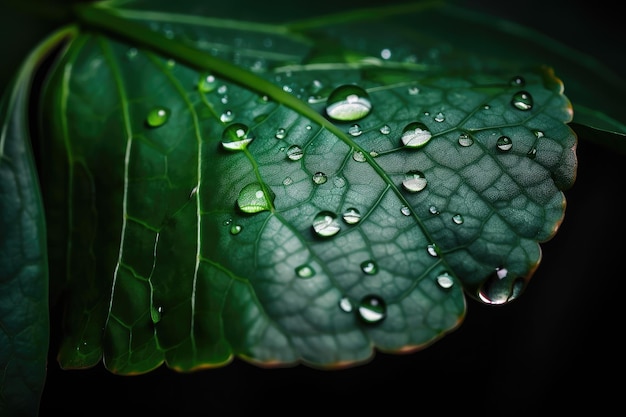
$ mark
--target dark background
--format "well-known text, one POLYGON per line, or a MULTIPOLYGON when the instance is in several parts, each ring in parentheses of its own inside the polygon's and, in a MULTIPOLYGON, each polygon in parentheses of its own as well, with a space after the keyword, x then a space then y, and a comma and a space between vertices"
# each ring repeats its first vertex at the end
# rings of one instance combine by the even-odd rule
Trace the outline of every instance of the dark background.
MULTIPOLYGON (((623 285, 626 220, 622 203, 626 157, 585 141, 578 142, 579 169, 577 183, 566 194, 568 205, 560 230, 553 239, 543 245, 543 260, 524 294, 510 305, 500 307, 486 306, 470 300, 465 322, 456 330, 425 350, 407 355, 378 354, 369 364, 341 371, 323 371, 302 367, 266 370, 237 360, 225 367, 188 374, 177 373, 164 367, 143 376, 114 376, 100 366, 90 370, 60 371, 51 351, 47 382, 41 402, 41 415, 83 416, 118 413, 152 416, 214 416, 318 414, 339 414, 430 415, 456 411, 511 415, 558 410, 561 414, 589 409, 599 416, 622 408, 624 360, 622 342, 624 303, 623 285)), ((476 9, 522 23, 598 58, 621 75, 626 77, 625 40, 615 12, 606 1, 587 3, 537 1, 509 2, 484 0, 465 3, 476 9)), ((3 63, 0 67, 0 82, 4 85, 28 50, 46 34, 51 24, 17 12, 0 2, 3 63)), ((360 6, 377 2, 335 1, 337 7, 360 6)), ((321 1, 316 7, 332 10, 333 2, 321 1)))

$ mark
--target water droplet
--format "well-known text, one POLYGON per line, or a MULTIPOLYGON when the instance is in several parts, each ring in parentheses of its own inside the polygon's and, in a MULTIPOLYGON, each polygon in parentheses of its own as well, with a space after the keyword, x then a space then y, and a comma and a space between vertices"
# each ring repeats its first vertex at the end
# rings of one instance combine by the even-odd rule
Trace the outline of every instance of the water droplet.
POLYGON ((441 213, 435 205, 431 205, 429 208, 429 212, 433 215, 438 215, 441 213))
POLYGON ((277 129, 277 130, 275 134, 275 138, 278 139, 283 139, 285 138, 287 133, 286 130, 287 129, 281 128, 277 129))
POLYGON ((407 206, 402 206, 400 212, 405 216, 409 216, 411 215, 411 211, 409 207, 407 206))
POLYGON ((361 269, 365 274, 370 275, 374 275, 378 273, 378 267, 375 261, 371 260, 363 261, 360 265, 361 269))
POLYGON ((271 201, 274 198, 268 198, 265 193, 261 184, 257 182, 247 184, 239 193, 237 203, 240 210, 245 213, 257 213, 262 211, 271 210, 271 201))
POLYGON ((520 110, 526 111, 531 109, 533 105, 533 99, 530 93, 525 91, 521 91, 516 93, 513 97, 511 102, 514 107, 520 110))
POLYGON ((438 248, 436 244, 429 244, 427 247, 427 251, 429 255, 434 257, 438 257, 438 248))
POLYGON ((162 306, 154 307, 156 306, 151 306, 151 318, 153 323, 155 324, 159 322, 161 320, 163 312, 163 308, 162 306))
POLYGON ((357 162, 364 162, 366 161, 366 157, 364 155, 361 151, 355 151, 352 156, 353 160, 357 162))
POLYGON ((287 177, 283 180, 282 184, 286 186, 290 185, 294 183, 293 179, 291 177, 287 177))
POLYGON ((135 47, 131 48, 126 52, 126 56, 129 60, 133 60, 138 54, 138 52, 137 48, 133 48, 135 47))
POLYGON ((200 79, 199 79, 197 87, 200 92, 205 93, 209 93, 213 91, 217 88, 217 80, 211 73, 206 73, 201 75, 200 79))
POLYGON ((464 219, 462 215, 460 214, 456 214, 452 217, 452 220, 455 224, 459 225, 463 223, 464 221, 464 219))
POLYGON ((355 137, 360 136, 363 132, 358 124, 354 124, 349 128, 348 132, 351 136, 355 137))
POLYGON ((233 220, 230 218, 226 219, 225 219, 222 224, 225 226, 227 226, 231 224, 233 220))
POLYGON ((498 305, 505 304, 517 298, 523 291, 526 284, 523 278, 517 277, 512 274, 505 268, 500 267, 495 269, 493 274, 490 275, 480 288, 478 292, 478 296, 481 301, 488 304, 498 305))
POLYGON ((304 156, 304 153, 302 149, 297 145, 292 145, 288 147, 286 153, 289 160, 296 161, 300 159, 304 156))
POLYGON ((333 181, 334 186, 337 188, 342 188, 345 186, 346 182, 346 181, 344 178, 340 177, 335 177, 333 181))
POLYGON ((536 137, 536 138, 540 138, 544 137, 544 132, 540 131, 539 132, 538 130, 533 132, 536 137))
POLYGON ((330 237, 336 235, 340 230, 341 226, 337 220, 337 216, 335 213, 328 211, 322 211, 315 216, 312 227, 314 231, 318 236, 323 237, 330 237))
POLYGON ((244 150, 254 138, 248 136, 249 130, 247 126, 243 124, 239 123, 235 123, 226 127, 223 132, 222 137, 222 145, 225 149, 234 151, 239 150, 244 150))
POLYGON ((390 133, 391 131, 391 130, 390 126, 386 125, 383 125, 379 130, 381 134, 386 135, 390 133))
POLYGON ((459 135, 458 142, 460 146, 466 147, 471 146, 474 142, 472 138, 467 133, 463 133, 459 135))
POLYGON ((532 147, 527 153, 527 157, 531 158, 529 159, 534 159, 536 158, 537 150, 535 147, 532 147))
POLYGON ((401 139, 403 145, 407 147, 411 147, 418 148, 424 146, 432 138, 432 134, 424 124, 420 122, 412 122, 405 127, 402 132, 401 139))
POLYGON ((511 86, 522 87, 525 85, 525 79, 521 76, 518 75, 511 78, 510 83, 511 86))
POLYGON ((381 321, 385 318, 386 312, 386 305, 384 301, 381 297, 374 295, 366 295, 360 302, 358 308, 359 317, 366 323, 377 323, 381 321))
POLYGON ((424 175, 421 171, 415 170, 411 170, 405 174, 405 178, 402 183, 403 187, 408 191, 413 193, 418 192, 424 189, 427 185, 427 181, 424 175))
POLYGON ((316 272, 313 268, 308 265, 304 265, 298 266, 295 270, 297 276, 301 278, 310 278, 314 276, 316 272))
POLYGON ((230 229, 230 233, 233 235, 237 235, 238 234, 242 231, 242 227, 241 225, 237 225, 233 224, 230 229))
POLYGON ((339 302, 339 306, 342 311, 346 312, 350 312, 353 310, 353 306, 351 302, 348 297, 342 297, 339 302))
POLYGON ((440 123, 444 121, 445 121, 445 117, 443 113, 442 112, 438 112, 434 119, 435 121, 440 123))
POLYGON ((146 124, 150 127, 159 127, 163 125, 168 121, 170 114, 170 110, 164 107, 156 107, 149 112, 146 118, 146 124))
POLYGON ((409 95, 415 95, 419 94, 419 88, 415 86, 411 86, 413 87, 409 87, 408 92, 409 95))
POLYGON ((361 219, 361 215, 358 209, 352 207, 347 209, 346 210, 342 215, 343 220, 348 224, 353 225, 353 224, 357 224, 361 219))
POLYGON ((501 151, 505 152, 510 150, 511 149, 513 145, 511 139, 507 136, 502 136, 500 137, 499 137, 496 143, 497 148, 501 151))
POLYGON ((220 119, 223 123, 227 123, 232 121, 233 120, 235 116, 233 112, 230 110, 226 110, 220 115, 220 119))
POLYGON ((354 121, 362 118, 366 116, 370 113, 372 106, 368 93, 361 87, 354 85, 341 85, 331 92, 327 100, 326 112, 330 118, 340 121, 354 121))
POLYGON ((438 275, 436 279, 437 283, 440 287, 444 289, 448 289, 452 287, 454 285, 454 281, 453 279, 448 272, 444 272, 439 275, 438 275))
POLYGON ((312 179, 315 184, 319 185, 323 184, 327 182, 327 176, 325 173, 321 172, 317 172, 313 175, 312 179))

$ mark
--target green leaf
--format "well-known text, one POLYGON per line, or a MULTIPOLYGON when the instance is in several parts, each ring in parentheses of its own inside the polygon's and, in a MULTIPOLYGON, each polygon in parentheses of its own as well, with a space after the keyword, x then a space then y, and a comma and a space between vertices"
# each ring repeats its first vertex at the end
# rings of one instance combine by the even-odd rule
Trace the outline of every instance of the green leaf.
POLYGON ((4 416, 36 416, 45 378, 49 338, 48 307, 48 275, 45 222, 37 174, 31 148, 31 135, 28 118, 29 98, 35 72, 49 53, 68 35, 62 31, 53 35, 34 50, 22 66, 11 86, 3 96, 0 105, 0 124, 2 128, 0 135, 0 210, 2 214, 0 225, 2 238, 0 242, 0 287, 0 362, 0 414, 4 416))
MULTIPOLYGON (((396 353, 422 349, 458 327, 466 315, 466 295, 487 304, 505 304, 520 296, 541 260, 540 243, 553 237, 566 210, 563 191, 573 185, 577 167, 570 101, 563 95, 563 84, 548 67, 486 67, 456 50, 442 58, 411 27, 373 19, 376 11, 285 25, 252 23, 148 11, 79 7, 79 17, 90 29, 76 35, 51 73, 42 99, 42 175, 50 225, 60 225, 51 238, 68 251, 51 256, 52 286, 65 292, 65 335, 58 358, 63 368, 90 367, 102 359, 107 369, 120 374, 145 373, 163 364, 181 371, 226 365, 235 356, 263 365, 287 365, 301 362, 314 367, 341 367, 369 361, 375 350, 396 353)), ((402 11, 409 23, 426 11, 419 7, 402 11)))

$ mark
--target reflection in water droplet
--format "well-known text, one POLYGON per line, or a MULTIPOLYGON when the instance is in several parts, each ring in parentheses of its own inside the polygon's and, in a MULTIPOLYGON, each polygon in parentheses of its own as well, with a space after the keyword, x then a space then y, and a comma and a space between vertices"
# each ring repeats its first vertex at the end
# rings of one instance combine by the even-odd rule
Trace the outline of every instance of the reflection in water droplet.
POLYGON ((215 77, 209 73, 201 75, 198 84, 198 91, 205 93, 209 93, 213 91, 217 88, 217 81, 215 77))
POLYGON ((386 305, 384 301, 381 297, 374 295, 366 295, 360 302, 358 308, 359 317, 366 323, 377 323, 381 321, 385 318, 386 312, 386 305))
POLYGON ((286 129, 282 128, 278 128, 275 134, 275 138, 278 139, 284 139, 286 136, 286 129))
POLYGON ((248 136, 249 130, 247 126, 243 124, 239 123, 235 123, 226 127, 223 132, 222 137, 222 145, 224 149, 235 151, 240 150, 244 150, 254 138, 248 136))
POLYGON ((521 91, 516 93, 513 97, 511 102, 514 107, 520 110, 526 111, 531 109, 533 105, 533 99, 529 92, 521 91))
POLYGON ((315 274, 315 270, 311 267, 310 266, 305 264, 305 265, 298 266, 295 270, 297 276, 301 278, 310 278, 314 276, 315 274))
POLYGON ((355 121, 364 117, 370 113, 372 106, 368 93, 361 87, 354 85, 341 85, 331 92, 327 100, 326 112, 330 118, 340 121, 355 121))
POLYGON ((464 146, 462 147, 467 147, 471 146, 474 142, 472 138, 466 133, 463 133, 459 135, 458 141, 459 145, 464 146))
POLYGON ((239 234, 242 230, 242 226, 233 224, 230 229, 230 233, 233 235, 235 235, 239 234))
POLYGON ((353 310, 353 306, 351 302, 348 297, 342 297, 340 300, 339 305, 340 309, 345 312, 350 312, 353 310))
POLYGON ((156 107, 149 112, 146 118, 146 124, 150 127, 158 127, 164 125, 168 121, 170 113, 169 109, 162 107, 156 107))
POLYGON ((365 274, 370 275, 374 275, 378 273, 378 267, 375 261, 371 260, 363 261, 360 265, 361 269, 365 274))
MULTIPOLYGON (((260 183, 254 182, 242 188, 237 199, 237 204, 240 210, 245 213, 257 213, 263 211, 270 210, 271 206, 270 199, 268 199, 260 183)), ((271 196, 271 200, 273 200, 273 196, 271 196)))
POLYGON ((405 127, 402 132, 401 139, 402 144, 407 147, 419 148, 425 145, 432 138, 432 134, 424 124, 420 122, 412 122, 405 127))
POLYGON ((438 275, 436 279, 437 283, 440 287, 444 289, 448 289, 452 287, 454 285, 454 281, 453 279, 448 272, 444 272, 439 275, 438 275))
POLYGON ((405 174, 405 178, 402 183, 403 187, 408 191, 414 193, 421 191, 425 188, 427 184, 427 180, 426 180, 424 175, 421 171, 417 170, 411 170, 405 174))
POLYGON ((402 206, 400 209, 400 213, 401 213, 406 216, 410 216, 411 214, 411 209, 407 206, 402 206))
POLYGON ((438 257, 438 249, 436 245, 437 244, 429 244, 427 247, 427 251, 430 256, 434 257, 438 257))
POLYGON ((302 149, 297 145, 292 145, 288 147, 286 153, 289 160, 296 161, 300 159, 304 156, 304 153, 302 149))
POLYGON ((507 136, 500 136, 497 140, 496 145, 499 150, 504 152, 509 151, 512 147, 513 145, 511 139, 507 136))
POLYGON ((478 292, 478 296, 481 301, 487 304, 501 305, 509 302, 519 297, 524 290, 526 283, 524 279, 513 275, 505 268, 496 268, 494 271, 482 285, 478 292))
POLYGON ((363 132, 358 124, 354 124, 349 128, 348 132, 351 136, 356 137, 360 136, 363 132))
POLYGON ((346 210, 342 215, 342 217, 345 223, 350 224, 357 224, 361 219, 361 215, 359 211, 355 208, 352 207, 347 209, 346 210))
POLYGON ((235 116, 233 112, 230 110, 226 110, 220 115, 220 119, 223 123, 227 123, 232 121, 233 120, 235 116))
POLYGON ((464 221, 463 216, 460 214, 455 214, 452 218, 452 219, 454 223, 459 225, 463 223, 464 221))
POLYGON ((314 231, 318 236, 323 237, 330 237, 336 235, 340 230, 341 226, 337 220, 337 216, 335 213, 328 211, 322 211, 315 216, 312 227, 314 231))
POLYGON ((312 179, 315 184, 319 185, 323 184, 327 182, 327 176, 325 173, 321 172, 317 172, 313 175, 312 179))
POLYGON ((355 151, 352 156, 353 160, 357 162, 364 162, 366 161, 366 157, 364 155, 361 151, 355 151))
POLYGON ((383 125, 379 130, 381 134, 386 135, 390 133, 391 132, 391 128, 387 125, 383 125))

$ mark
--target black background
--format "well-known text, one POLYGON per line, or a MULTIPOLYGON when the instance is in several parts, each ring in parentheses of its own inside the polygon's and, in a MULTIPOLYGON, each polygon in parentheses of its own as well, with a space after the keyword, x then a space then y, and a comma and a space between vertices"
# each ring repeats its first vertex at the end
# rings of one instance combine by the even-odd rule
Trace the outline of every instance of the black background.
MULTIPOLYGON (((623 288, 626 217, 623 204, 625 156, 585 141, 578 142, 579 171, 575 186, 566 192, 568 207, 560 230, 551 241, 543 244, 543 260, 524 294, 510 305, 500 307, 486 306, 470 300, 465 321, 458 329, 424 350, 406 355, 377 354, 370 363, 346 370, 322 371, 301 366, 283 369, 263 369, 238 360, 225 367, 188 374, 177 373, 164 367, 143 376, 115 376, 99 366, 90 370, 60 371, 51 351, 47 380, 41 403, 41 415, 83 416, 118 413, 152 416, 213 416, 325 414, 362 415, 434 415, 451 411, 511 415, 558 410, 561 414, 588 409, 599 415, 621 408, 624 364, 622 337, 624 302, 623 288)), ((549 1, 502 2, 485 0, 466 3, 479 10, 523 23, 600 59, 622 76, 626 74, 624 54, 626 44, 613 11, 603 1, 588 5, 549 1)), ((5 34, 19 26, 24 36, 10 43, 4 35, 1 50, 6 61, 0 73, 3 83, 32 44, 45 34, 46 24, 27 19, 18 12, 6 12, 1 20, 13 19, 4 26, 5 34)), ((342 8, 367 2, 343 1, 342 8)))

